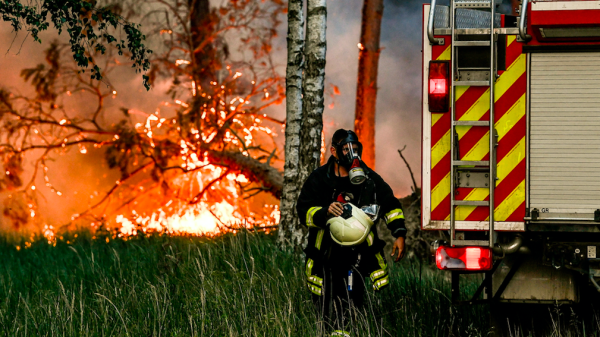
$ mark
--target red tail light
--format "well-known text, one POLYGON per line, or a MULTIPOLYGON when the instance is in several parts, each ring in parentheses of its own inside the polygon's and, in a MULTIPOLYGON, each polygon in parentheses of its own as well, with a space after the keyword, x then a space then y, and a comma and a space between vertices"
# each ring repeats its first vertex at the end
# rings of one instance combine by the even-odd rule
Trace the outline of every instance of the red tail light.
POLYGON ((436 264, 439 269, 444 270, 490 270, 492 266, 492 250, 487 247, 456 247, 440 246, 436 252, 436 264))
POLYGON ((448 112, 449 110, 449 69, 449 61, 430 61, 429 66, 429 87, 428 96, 429 112, 448 112))

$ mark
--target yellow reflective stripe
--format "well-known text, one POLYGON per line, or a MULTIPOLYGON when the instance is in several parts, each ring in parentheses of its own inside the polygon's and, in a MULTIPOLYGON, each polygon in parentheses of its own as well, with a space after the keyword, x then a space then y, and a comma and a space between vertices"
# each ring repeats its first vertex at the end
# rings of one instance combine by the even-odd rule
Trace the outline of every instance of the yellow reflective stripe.
POLYGON ((313 275, 309 277, 308 280, 316 285, 321 286, 321 288, 323 284, 323 280, 320 278, 316 276, 313 275))
POLYGON ((310 291, 315 294, 319 296, 323 295, 322 294, 322 290, 321 288, 310 283, 307 284, 307 285, 310 291))
POLYGON ((443 118, 444 113, 431 113, 432 124, 432 128, 437 122, 437 121, 441 119, 442 116, 443 118))
POLYGON ((444 135, 437 143, 432 146, 431 151, 431 168, 433 169, 446 155, 450 150, 450 129, 444 135))
POLYGON ((404 215, 402 210, 400 209, 394 209, 386 214, 385 219, 386 217, 386 223, 388 224, 397 219, 404 219, 404 215))
POLYGON ((489 152, 489 130, 467 153, 461 156, 461 160, 468 161, 479 161, 483 159, 489 152))
POLYGON ((381 255, 382 254, 378 253, 375 255, 378 261, 379 265, 381 268, 381 269, 385 270, 387 269, 387 265, 384 259, 381 255))
MULTIPOLYGON (((463 200, 482 201, 489 196, 489 188, 474 188, 463 200)), ((476 208, 478 206, 455 206, 455 215, 457 220, 462 221, 466 219, 476 208)))
POLYGON ((306 261, 306 276, 309 282, 308 284, 308 288, 312 290, 311 286, 315 286, 316 285, 320 287, 323 287, 323 279, 317 276, 312 274, 312 267, 314 266, 314 262, 311 258, 306 261))
POLYGON ((510 151, 507 155, 504 156, 497 165, 497 173, 496 171, 497 179, 496 186, 498 186, 514 169, 519 163, 525 159, 525 155, 526 147, 525 137, 523 137, 510 151))
POLYGON ((450 60, 451 56, 451 47, 449 44, 436 60, 441 60, 439 61, 446 60, 450 60))
POLYGON ((431 210, 436 209, 439 204, 443 201, 448 194, 450 194, 450 172, 448 172, 446 176, 432 189, 431 196, 431 210))
POLYGON ((383 278, 382 278, 374 283, 373 286, 376 290, 380 290, 383 287, 389 284, 389 276, 387 275, 383 278))
POLYGON ((516 39, 516 35, 507 35, 507 46, 510 46, 516 39))
POLYGON ((314 206, 316 207, 312 207, 308 210, 306 219, 306 223, 308 227, 319 227, 315 225, 313 219, 315 213, 323 207, 314 206))
POLYGON ((310 277, 312 274, 312 268, 314 264, 314 261, 312 259, 308 258, 307 260, 306 267, 306 272, 305 270, 306 276, 310 278, 310 277))
POLYGON ((495 220, 500 221, 504 221, 522 204, 525 199, 525 181, 522 181, 501 203, 501 204, 496 207, 494 214, 495 220))
POLYGON ((395 216, 399 214, 403 214, 403 213, 402 209, 398 208, 399 209, 394 209, 387 213, 385 216, 387 218, 395 216))
POLYGON ((373 232, 370 232, 367 237, 368 246, 371 246, 373 244, 374 240, 374 236, 373 232))
POLYGON ((315 247, 320 250, 323 237, 324 233, 324 230, 322 229, 318 231, 316 240, 315 247))
POLYGON ((377 279, 382 277, 386 275, 386 271, 382 269, 379 269, 370 274, 370 277, 373 282, 375 282, 377 279))

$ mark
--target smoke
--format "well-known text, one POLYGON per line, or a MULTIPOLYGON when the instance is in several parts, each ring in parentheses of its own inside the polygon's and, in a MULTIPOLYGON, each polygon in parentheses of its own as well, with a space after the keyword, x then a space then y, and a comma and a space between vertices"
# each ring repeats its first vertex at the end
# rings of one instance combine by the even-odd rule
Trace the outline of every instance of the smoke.
MULTIPOLYGON (((376 170, 390 185, 398 197, 410 194, 412 183, 409 172, 397 151, 406 145, 405 156, 415 175, 415 179, 420 185, 421 175, 421 92, 422 71, 421 37, 423 4, 430 1, 414 0, 385 0, 381 31, 381 52, 379 65, 376 122, 376 170)), ((326 97, 326 106, 334 102, 333 109, 326 108, 324 118, 325 131, 328 140, 337 128, 353 129, 358 61, 358 44, 360 35, 362 0, 335 0, 328 2, 327 53, 326 80, 331 85, 337 85, 341 92, 341 96, 326 97)), ((510 13, 510 0, 498 1, 500 13, 510 13)), ((449 0, 440 0, 437 5, 448 5, 449 0)))
MULTIPOLYGON (((385 0, 380 43, 382 49, 379 65, 376 122, 376 170, 392 188, 397 196, 410 195, 412 183, 409 172, 397 151, 406 145, 405 155, 415 174, 415 179, 420 182, 421 145, 420 99, 421 91, 421 33, 422 1, 385 0)), ((358 0, 346 1, 328 1, 328 35, 326 78, 329 83, 340 88, 341 95, 326 98, 326 106, 334 102, 334 109, 326 108, 324 118, 325 130, 328 141, 336 128, 354 129, 354 121, 358 57, 358 45, 360 34, 362 1, 358 0)))
MULTIPOLYGON (((418 0, 386 0, 382 22, 381 51, 379 67, 376 130, 376 170, 391 186, 397 196, 410 195, 412 184, 409 173, 397 151, 406 145, 405 155, 415 174, 415 179, 420 183, 421 149, 421 41, 422 13, 423 2, 418 0)), ((326 86, 326 107, 324 117, 325 134, 328 144, 334 131, 339 128, 353 129, 358 61, 358 48, 363 0, 330 0, 328 4, 326 86), (333 85, 338 86, 340 94, 336 96, 333 85)), ((49 178, 56 189, 65 193, 60 197, 45 188, 43 180, 35 183, 44 197, 40 201, 40 212, 55 223, 65 223, 74 214, 87 208, 101 192, 114 183, 116 175, 106 168, 100 151, 91 151, 85 156, 73 151, 62 156, 49 170, 49 178)), ((23 32, 15 36, 8 23, 4 22, 0 26, 0 45, 4 47, 0 60, 0 86, 25 94, 33 91, 19 76, 21 69, 34 67, 44 61, 43 51, 56 36, 57 32, 51 30, 40 34, 43 44, 36 43, 23 32)), ((131 72, 110 77, 116 82, 109 83, 119 92, 115 99, 109 100, 108 105, 153 113, 163 99, 164 88, 154 87, 149 93, 144 90, 139 76, 131 72)), ((279 34, 274 43, 274 58, 282 74, 285 74, 287 22, 283 21, 278 30, 279 34)), ((285 104, 270 108, 267 113, 279 119, 285 118, 285 104)), ((70 113, 82 113, 86 108, 86 102, 74 102, 70 113)), ((283 146, 283 130, 275 130, 279 135, 275 140, 283 146)), ((509 8, 510 0, 504 0, 502 10, 509 8)), ((162 113, 169 115, 169 108, 163 107, 162 113)))
MULTIPOLYGON (((100 200, 103 195, 120 176, 116 170, 109 170, 104 159, 104 152, 87 146, 83 152, 75 149, 59 154, 51 154, 52 160, 48 161, 48 179, 55 191, 47 187, 42 174, 38 174, 38 178, 34 183, 39 195, 34 226, 41 229, 46 223, 55 227, 70 221, 73 216, 83 211, 100 200)), ((8 23, 1 23, 0 28, 0 46, 4 47, 0 56, 0 68, 2 72, 0 79, 0 87, 19 94, 33 96, 34 90, 31 85, 25 83, 20 75, 22 69, 35 67, 39 64, 46 64, 44 51, 52 40, 68 41, 64 35, 60 37, 54 29, 41 33, 42 44, 36 43, 23 31, 15 34, 8 23)), ((140 75, 125 67, 120 67, 118 76, 105 77, 106 84, 117 90, 117 95, 106 100, 104 105, 107 111, 114 111, 121 115, 110 115, 101 122, 107 125, 117 122, 123 118, 119 108, 125 107, 134 111, 152 112, 161 107, 160 103, 164 98, 165 88, 155 87, 149 92, 144 89, 140 75)), ((69 116, 88 117, 96 107, 96 102, 87 101, 79 96, 74 95, 65 99, 66 112, 69 116)), ((29 157, 24 166, 24 181, 28 183, 34 168, 34 164, 29 157)), ((0 214, 0 229, 10 229, 10 222, 0 214)), ((12 193, 1 193, 0 198, 0 206, 4 199, 9 197, 12 193)), ((89 76, 89 71, 85 73, 89 76)))

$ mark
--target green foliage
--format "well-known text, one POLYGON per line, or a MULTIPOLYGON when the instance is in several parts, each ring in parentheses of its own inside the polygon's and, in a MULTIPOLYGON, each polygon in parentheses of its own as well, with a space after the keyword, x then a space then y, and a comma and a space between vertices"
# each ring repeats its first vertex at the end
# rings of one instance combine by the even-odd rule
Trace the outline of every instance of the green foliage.
MULTIPOLYGON (((54 247, 41 238, 25 250, 25 244, 0 237, 0 258, 4 261, 0 274, 0 335, 22 334, 74 336, 98 335, 167 336, 318 336, 323 330, 306 289, 303 262, 300 258, 277 248, 274 235, 257 234, 244 232, 237 235, 225 235, 215 239, 159 236, 139 236, 127 241, 97 234, 95 239, 85 233, 59 239, 54 247), (21 245, 18 252, 14 245, 21 245)), ((352 325, 353 336, 447 336, 486 335, 486 307, 452 307, 444 294, 449 294, 449 283, 441 274, 407 260, 392 269, 392 287, 381 294, 369 293, 365 310, 352 325)))
MULTIPOLYGON (((73 57, 83 73, 92 62, 91 79, 102 80, 101 70, 97 65, 93 64, 92 51, 97 51, 104 54, 106 50, 106 45, 115 45, 120 56, 128 52, 136 72, 146 72, 150 67, 149 55, 153 52, 143 44, 145 37, 139 29, 140 25, 128 22, 124 19, 107 8, 98 8, 91 2, 84 0, 46 0, 37 5, 24 5, 18 0, 0 0, 0 14, 3 20, 9 22, 15 31, 25 28, 36 42, 40 42, 39 33, 47 29, 51 23, 60 35, 66 28, 73 57), (108 31, 112 29, 122 28, 126 35, 126 40, 119 40, 108 31)), ((144 87, 149 90, 150 86, 148 76, 142 75, 144 87)))

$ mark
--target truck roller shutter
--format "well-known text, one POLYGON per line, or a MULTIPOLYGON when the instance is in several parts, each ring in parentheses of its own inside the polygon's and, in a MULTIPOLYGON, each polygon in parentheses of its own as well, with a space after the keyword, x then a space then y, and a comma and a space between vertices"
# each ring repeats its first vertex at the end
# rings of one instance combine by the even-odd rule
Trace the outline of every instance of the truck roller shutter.
POLYGON ((530 93, 530 209, 538 208, 541 217, 592 218, 595 210, 600 208, 600 52, 586 53, 531 53, 530 93))

